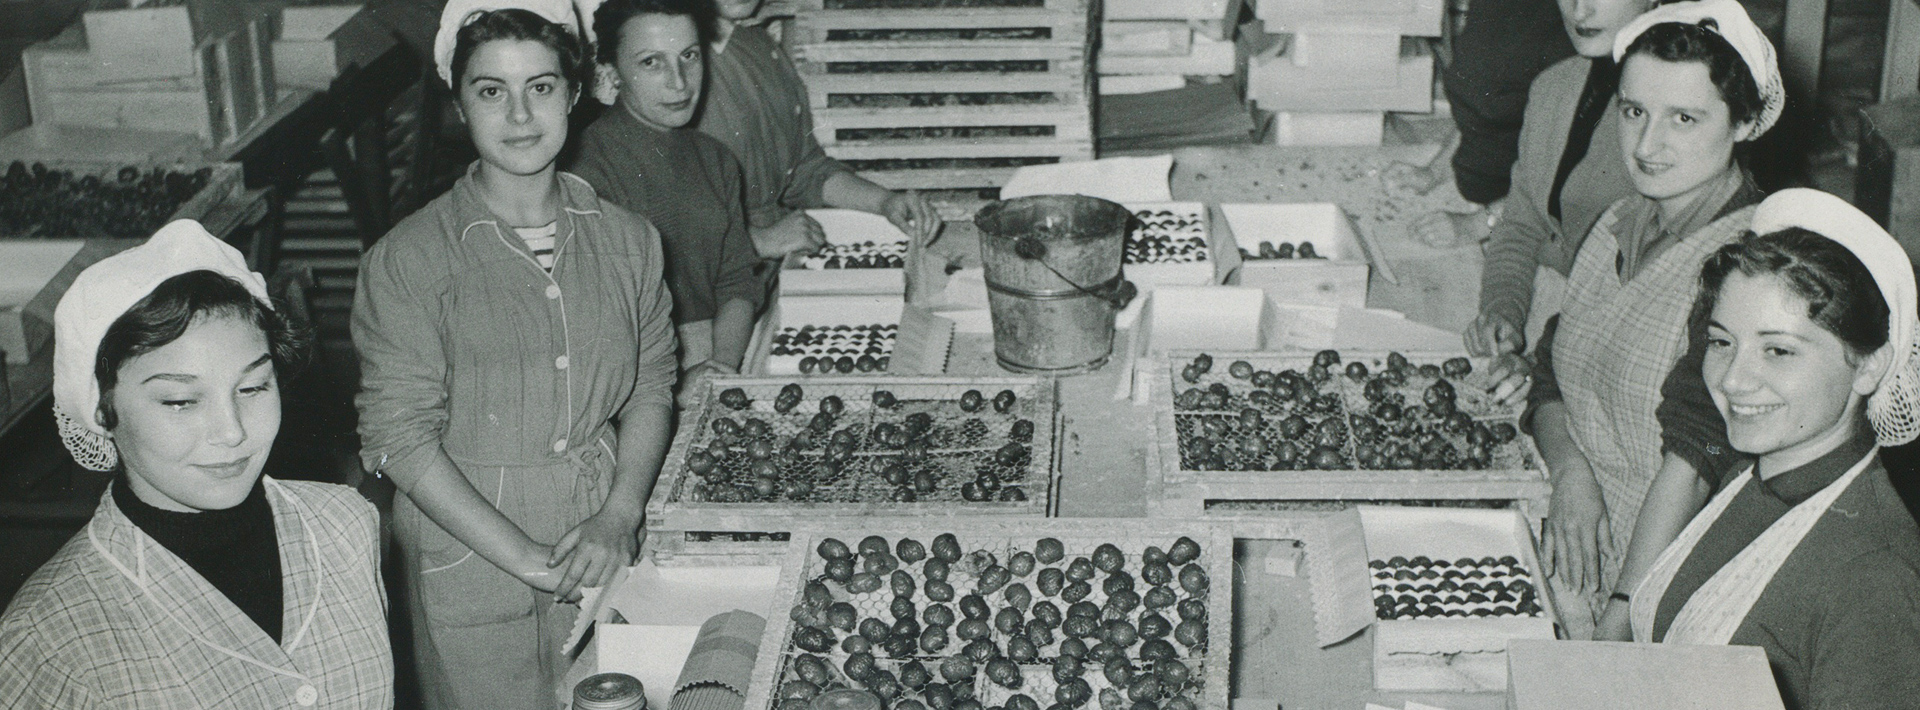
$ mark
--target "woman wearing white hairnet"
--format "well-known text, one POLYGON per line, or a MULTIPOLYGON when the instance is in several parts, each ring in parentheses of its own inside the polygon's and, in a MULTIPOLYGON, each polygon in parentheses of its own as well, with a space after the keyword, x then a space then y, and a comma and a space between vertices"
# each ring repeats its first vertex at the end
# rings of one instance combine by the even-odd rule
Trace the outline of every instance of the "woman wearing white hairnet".
POLYGON ((1759 458, 1754 466, 1713 481, 1719 491, 1657 560, 1631 597, 1634 640, 1676 643, 1753 645, 1766 651, 1787 708, 1920 708, 1920 529, 1893 488, 1877 449, 1906 443, 1920 433, 1920 371, 1916 371, 1916 295, 1913 269, 1902 247, 1872 220, 1835 196, 1811 190, 1793 188, 1760 203, 1749 235, 1716 251, 1700 273, 1701 309, 1708 316, 1707 354, 1701 371, 1736 449, 1759 458))
POLYGON ((1565 620, 1574 636, 1625 637, 1626 618, 1623 592, 1699 505, 1692 495, 1697 465, 1668 446, 1668 430, 1718 418, 1696 378, 1689 407, 1675 414, 1666 385, 1687 347, 1694 281, 1706 256, 1745 231, 1760 194, 1736 158, 1736 146, 1764 134, 1777 118, 1785 99, 1771 46, 1735 0, 1709 0, 1665 5, 1636 18, 1615 36, 1615 53, 1621 68, 1618 104, 1621 155, 1637 194, 1619 200, 1600 217, 1585 240, 1570 272, 1566 304, 1540 345, 1526 420, 1546 463, 1553 491, 1541 550, 1565 620), (1679 482, 1685 490, 1671 494, 1656 481, 1679 482))
POLYGON ((569 603, 581 587, 605 585, 636 556, 643 510, 666 450, 676 363, 670 297, 663 283, 660 236, 646 220, 601 199, 585 181, 554 168, 588 64, 568 0, 454 0, 446 9, 436 51, 442 77, 453 88, 480 158, 450 191, 394 227, 363 258, 351 328, 363 368, 357 404, 364 466, 391 477, 398 488, 394 517, 424 699, 428 708, 551 708, 568 662, 561 647, 579 610, 569 603))
POLYGON ((261 276, 248 271, 240 254, 189 220, 170 223, 143 245, 101 261, 79 274, 55 311, 55 413, 63 439, 77 461, 93 470, 118 472, 90 522, 22 587, 0 624, 0 708, 188 710, 310 707, 379 710, 393 703, 393 673, 379 565, 377 513, 356 491, 332 484, 275 480, 261 475, 281 422, 280 385, 300 360, 306 340, 270 305, 261 276))

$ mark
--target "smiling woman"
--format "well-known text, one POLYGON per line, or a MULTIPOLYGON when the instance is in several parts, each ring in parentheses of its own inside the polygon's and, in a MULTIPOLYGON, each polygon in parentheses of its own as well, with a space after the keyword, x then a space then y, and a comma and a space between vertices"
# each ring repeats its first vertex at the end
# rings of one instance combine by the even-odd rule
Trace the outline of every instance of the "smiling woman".
POLYGON ((1739 450, 1759 457, 1756 465, 1722 480, 1719 491, 1658 558, 1632 597, 1632 628, 1637 641, 1754 645, 1766 650, 1787 708, 1920 708, 1920 529, 1894 490, 1875 446, 1899 445, 1915 437, 1920 373, 1915 371, 1915 288, 1912 267, 1901 247, 1879 226, 1836 196, 1797 188, 1769 197, 1755 212, 1753 232, 1715 252, 1701 271, 1701 309, 1710 326, 1702 374, 1739 450))
POLYGON ((111 703, 143 708, 384 707, 392 702, 392 673, 373 508, 350 489, 335 485, 277 481, 261 476, 281 421, 280 382, 296 369, 306 342, 268 302, 261 276, 248 272, 240 255, 189 220, 170 224, 142 246, 102 261, 79 275, 56 309, 56 413, 65 442, 83 466, 120 472, 89 524, 27 583, 0 624, 0 695, 11 707, 94 708, 111 703))
MULTIPOLYGON (((1622 63, 1618 99, 1620 150, 1636 194, 1617 201, 1598 219, 1579 251, 1569 277, 1567 304, 1538 347, 1528 418, 1547 464, 1553 485, 1552 514, 1545 527, 1543 562, 1563 592, 1584 592, 1599 638, 1620 639, 1628 634, 1624 593, 1704 499, 1693 458, 1667 447, 1662 433, 1680 422, 1718 419, 1697 378, 1677 396, 1665 387, 1687 345, 1693 281, 1704 258, 1745 231, 1759 192, 1734 158, 1734 146, 1763 134, 1777 115, 1779 76, 1770 47, 1736 0, 1711 0, 1662 6, 1632 21, 1614 39, 1615 57, 1622 63)), ((1695 441, 1699 448, 1714 449, 1713 441, 1695 441)))

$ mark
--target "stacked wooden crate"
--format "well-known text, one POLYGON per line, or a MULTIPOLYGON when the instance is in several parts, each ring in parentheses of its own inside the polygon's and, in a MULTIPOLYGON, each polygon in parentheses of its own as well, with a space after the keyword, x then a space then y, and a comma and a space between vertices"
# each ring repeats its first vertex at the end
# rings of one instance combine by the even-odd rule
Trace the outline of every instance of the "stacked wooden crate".
POLYGON ((1091 0, 798 0, 794 21, 785 38, 809 93, 818 139, 828 153, 886 188, 936 189, 997 187, 1020 166, 1086 160, 1093 158, 1089 55, 1091 0))
POLYGON ((254 126, 279 99, 272 57, 273 24, 278 12, 228 0, 192 0, 178 4, 87 11, 81 21, 53 39, 27 48, 22 55, 34 123, 175 132, 194 135, 214 146, 226 145, 254 126))
POLYGON ((1378 144, 1383 134, 1384 112, 1431 112, 1433 104, 1434 59, 1428 38, 1441 36, 1446 7, 1442 0, 1260 0, 1255 11, 1268 33, 1291 35, 1281 51, 1251 58, 1247 71, 1248 98, 1263 110, 1276 112, 1275 138, 1282 143, 1378 144))
POLYGON ((1237 74, 1243 58, 1234 42, 1237 21, 1244 5, 1243 0, 1110 0, 1105 4, 1098 69, 1103 93, 1133 93, 1140 90, 1177 88, 1185 83, 1185 77, 1227 77, 1237 74))

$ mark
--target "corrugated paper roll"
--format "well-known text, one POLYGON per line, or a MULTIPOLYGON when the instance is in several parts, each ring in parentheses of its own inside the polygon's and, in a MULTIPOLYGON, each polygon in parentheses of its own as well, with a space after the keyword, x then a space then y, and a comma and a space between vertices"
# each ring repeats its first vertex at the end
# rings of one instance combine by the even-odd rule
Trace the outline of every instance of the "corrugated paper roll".
POLYGON ((765 628, 765 618, 749 612, 737 610, 712 617, 704 623, 678 679, 669 710, 741 710, 757 655, 759 643, 765 628))

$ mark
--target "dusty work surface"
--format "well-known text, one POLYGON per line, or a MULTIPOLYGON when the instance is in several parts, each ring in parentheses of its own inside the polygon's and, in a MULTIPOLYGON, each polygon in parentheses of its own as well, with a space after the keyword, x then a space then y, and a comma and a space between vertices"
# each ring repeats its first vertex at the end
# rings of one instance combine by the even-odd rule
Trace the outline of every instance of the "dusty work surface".
MULTIPOLYGON (((1483 258, 1478 244, 1442 249, 1430 247, 1411 236, 1418 219, 1447 208, 1462 209, 1459 199, 1442 180, 1449 179, 1443 165, 1432 175, 1421 171, 1439 151, 1437 143, 1358 148, 1257 146, 1207 147, 1176 149, 1170 185, 1174 200, 1213 203, 1266 203, 1333 202, 1342 206, 1379 247, 1395 279, 1389 282, 1376 269, 1369 286, 1368 306, 1400 311, 1413 320, 1451 331, 1462 330, 1474 318, 1483 258)), ((969 221, 950 221, 933 251, 937 258, 969 266, 979 265, 978 232, 969 221)), ((977 204, 955 205, 948 218, 976 209, 977 204)))

